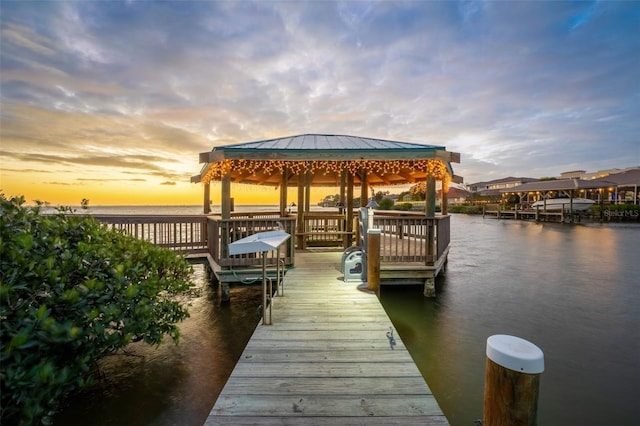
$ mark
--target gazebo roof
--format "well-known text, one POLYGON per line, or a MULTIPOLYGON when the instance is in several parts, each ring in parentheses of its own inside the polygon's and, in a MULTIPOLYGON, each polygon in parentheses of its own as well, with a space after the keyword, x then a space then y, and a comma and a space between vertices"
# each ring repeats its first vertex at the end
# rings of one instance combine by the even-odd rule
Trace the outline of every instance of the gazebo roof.
MULTIPOLYGON (((282 184, 283 171, 287 169, 290 177, 306 172, 311 173, 313 186, 339 186, 341 171, 346 170, 355 175, 355 184, 359 184, 359 170, 367 169, 367 178, 370 185, 391 185, 417 182, 425 178, 427 174, 447 175, 453 179, 453 172, 450 162, 460 162, 460 154, 446 151, 446 147, 343 135, 313 134, 300 135, 215 147, 211 152, 200 153, 200 162, 205 164, 199 175, 192 178, 193 182, 217 180, 225 170, 230 173, 232 182, 278 186, 282 184)), ((297 179, 290 179, 286 185, 297 185, 297 179)))

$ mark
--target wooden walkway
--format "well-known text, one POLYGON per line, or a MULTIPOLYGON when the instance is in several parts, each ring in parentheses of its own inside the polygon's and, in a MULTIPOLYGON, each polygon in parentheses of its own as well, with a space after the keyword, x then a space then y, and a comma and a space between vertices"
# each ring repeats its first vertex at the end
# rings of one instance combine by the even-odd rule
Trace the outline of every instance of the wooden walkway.
POLYGON ((271 325, 258 325, 234 370, 211 411, 204 425, 316 425, 320 424, 343 425, 448 425, 448 422, 376 296, 352 283, 344 283, 340 272, 341 252, 308 251, 296 253, 296 267, 287 273, 283 295, 274 299, 271 325))

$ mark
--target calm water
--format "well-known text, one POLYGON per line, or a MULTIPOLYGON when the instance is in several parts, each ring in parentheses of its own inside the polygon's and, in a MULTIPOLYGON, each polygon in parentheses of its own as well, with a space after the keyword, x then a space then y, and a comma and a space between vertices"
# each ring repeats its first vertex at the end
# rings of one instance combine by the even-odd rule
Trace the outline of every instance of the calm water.
POLYGON ((382 300, 402 338, 409 348, 452 425, 472 425, 474 419, 482 418, 482 404, 486 338, 494 334, 509 334, 525 338, 540 347, 545 355, 545 370, 541 379, 538 416, 540 425, 638 425, 640 420, 640 282, 638 271, 640 256, 640 227, 632 225, 585 225, 575 226, 490 219, 472 216, 454 215, 452 219, 452 247, 446 272, 437 282, 439 292, 436 300, 420 298, 420 288, 383 289, 382 300))
MULTIPOLYGON (((542 376, 539 405, 539 425, 634 425, 640 422, 640 281, 637 274, 640 255, 640 227, 636 225, 562 225, 488 219, 472 216, 454 215, 452 219, 452 247, 445 275, 437 279, 438 297, 425 300, 420 287, 383 288, 382 301, 452 425, 471 426, 482 414, 482 404, 486 337, 495 334, 512 334, 529 340, 544 350, 546 369, 542 376)), ((231 305, 221 304, 216 292, 207 286, 207 277, 202 265, 195 265, 194 281, 203 292, 191 301, 191 317, 182 324, 183 337, 179 345, 167 344, 155 349, 140 345, 130 349, 139 356, 116 356, 101 365, 106 377, 86 394, 74 396, 54 424, 67 425, 202 425, 259 319, 260 290, 258 286, 233 287, 231 305)), ((197 206, 177 208, 172 213, 199 213, 197 206)), ((144 209, 134 208, 135 213, 145 213, 144 209)))
POLYGON ((217 291, 208 285, 208 277, 203 264, 195 264, 193 280, 201 291, 199 296, 190 300, 190 317, 181 324, 181 338, 179 344, 166 343, 157 348, 142 344, 131 345, 128 349, 132 356, 121 355, 110 357, 100 365, 104 378, 83 394, 74 396, 63 411, 53 420, 56 425, 98 426, 151 425, 167 426, 174 425, 202 425, 260 319, 258 308, 262 300, 261 286, 244 286, 231 288, 232 304, 221 303, 217 291))

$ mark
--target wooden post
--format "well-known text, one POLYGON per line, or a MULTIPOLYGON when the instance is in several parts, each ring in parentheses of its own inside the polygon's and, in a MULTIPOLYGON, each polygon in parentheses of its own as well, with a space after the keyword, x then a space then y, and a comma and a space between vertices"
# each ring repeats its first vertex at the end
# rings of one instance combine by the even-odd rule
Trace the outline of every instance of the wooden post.
POLYGON ((448 213, 448 195, 449 189, 447 186, 445 189, 445 183, 443 179, 442 184, 442 191, 441 210, 441 214, 443 215, 447 215, 448 213))
MULTIPOLYGON (((221 219, 224 221, 230 219, 231 205, 231 180, 230 175, 227 171, 221 178, 221 219)), ((228 246, 231 241, 230 229, 228 227, 229 223, 227 222, 222 228, 223 232, 220 233, 220 256, 223 257, 228 255, 228 246)), ((222 287, 222 301, 229 301, 229 287, 223 283, 222 287)))
POLYGON ((308 171, 305 175, 305 200, 304 209, 305 213, 309 213, 310 211, 310 197, 311 185, 313 177, 312 173, 308 171))
POLYGON ((228 282, 222 282, 220 288, 220 295, 221 301, 222 303, 226 303, 230 302, 230 286, 228 282))
POLYGON ((288 186, 289 172, 286 166, 282 173, 280 188, 280 216, 283 217, 287 216, 287 207, 288 203, 287 200, 288 190, 288 186))
MULTIPOLYGON (((354 221, 356 221, 358 217, 354 218, 353 212, 354 208, 354 202, 353 198, 354 192, 354 176, 350 173, 348 173, 347 176, 346 188, 347 192, 346 199, 346 212, 347 232, 354 232, 354 229, 357 229, 357 226, 354 226, 354 221)), ((352 235, 348 235, 348 246, 351 246, 353 243, 352 235)), ((358 244, 360 240, 356 239, 356 244, 358 244)))
POLYGON ((543 352, 535 345, 523 339, 514 336, 504 335, 493 335, 487 339, 486 355, 487 356, 484 395, 483 418, 483 426, 513 425, 532 426, 537 425, 537 406, 540 375, 544 369, 544 359, 543 352))
MULTIPOLYGON (((348 219, 346 213, 346 201, 345 203, 346 196, 347 174, 347 170, 342 170, 340 177, 340 195, 339 202, 341 207, 339 207, 339 213, 344 216, 341 220, 340 230, 344 232, 348 232, 349 225, 348 224, 348 219)), ((346 233, 342 235, 343 249, 346 250, 351 244, 350 236, 346 233)))
POLYGON ((381 229, 367 229, 367 254, 366 252, 367 259, 367 288, 372 291, 379 292, 380 280, 380 257, 381 229))
POLYGON ((428 175, 426 182, 426 194, 425 209, 425 213, 427 217, 435 217, 436 197, 436 181, 434 175, 428 175))
POLYGON ((368 203, 368 189, 367 174, 367 170, 363 169, 361 170, 360 179, 361 188, 360 203, 360 207, 366 207, 368 203))
POLYGON ((305 192, 305 174, 298 174, 298 201, 296 230, 297 234, 297 245, 299 249, 306 249, 306 236, 302 234, 305 232, 304 215, 304 208, 305 204, 304 200, 305 192))
POLYGON ((209 214, 211 211, 210 189, 210 183, 208 182, 204 184, 204 193, 203 208, 204 214, 209 214))
POLYGON ((230 173, 225 173, 221 179, 221 215, 222 219, 230 219, 231 205, 231 180, 230 173))
POLYGON ((430 277, 425 279, 423 294, 426 297, 434 297, 436 296, 435 283, 435 277, 430 277))

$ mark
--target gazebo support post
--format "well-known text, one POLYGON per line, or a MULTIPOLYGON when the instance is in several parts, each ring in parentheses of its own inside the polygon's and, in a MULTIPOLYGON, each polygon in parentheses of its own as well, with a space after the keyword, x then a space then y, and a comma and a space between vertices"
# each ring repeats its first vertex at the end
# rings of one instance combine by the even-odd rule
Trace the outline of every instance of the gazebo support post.
MULTIPOLYGON (((348 243, 347 247, 345 249, 353 244, 354 219, 353 211, 354 209, 354 202, 353 198, 354 192, 354 177, 351 173, 347 173, 346 189, 347 193, 346 198, 346 224, 347 230, 350 234, 346 235, 348 243)), ((355 243, 359 245, 359 242, 355 243)))
POLYGON ((436 197, 436 181, 434 175, 427 175, 426 186, 425 211, 425 215, 428 217, 435 217, 436 197))
POLYGON ((339 213, 344 213, 344 210, 346 206, 346 201, 345 203, 346 195, 347 175, 347 171, 342 169, 340 177, 340 195, 339 202, 341 207, 339 211, 341 212, 339 213))
POLYGON ((442 185, 442 189, 441 210, 441 214, 443 215, 447 215, 448 213, 448 190, 449 190, 448 186, 445 186, 445 182, 443 180, 442 185))
POLYGON ((361 192, 360 197, 360 207, 366 207, 368 202, 368 188, 367 175, 367 171, 366 169, 362 169, 360 175, 361 192))
MULTIPOLYGON (((348 227, 347 222, 347 218, 345 212, 346 183, 347 178, 347 174, 345 170, 342 170, 340 176, 340 184, 339 207, 339 213, 343 216, 342 223, 340 227, 340 231, 346 232, 348 227)), ((343 249, 346 249, 349 245, 349 240, 347 234, 343 234, 343 249)))
POLYGON ((312 175, 309 171, 305 175, 305 202, 304 207, 305 205, 304 212, 309 214, 310 210, 310 195, 311 189, 312 175))
POLYGON ((204 214, 208 214, 211 212, 210 193, 210 183, 208 182, 204 184, 204 193, 203 206, 203 210, 204 214))
POLYGON ((305 174, 300 174, 297 176, 298 184, 298 202, 296 226, 297 240, 297 245, 299 249, 305 249, 306 239, 304 233, 305 232, 304 225, 304 210, 305 202, 304 204, 305 186, 305 174))
POLYGON ((221 179, 221 213, 222 219, 230 219, 231 207, 231 181, 230 174, 226 173, 221 179))
POLYGON ((285 168, 282 174, 282 178, 280 186, 280 216, 284 218, 287 214, 287 196, 289 173, 288 169, 285 168))
MULTIPOLYGON (((425 213, 428 218, 435 218, 436 181, 433 175, 429 174, 427 177, 426 186, 426 192, 425 213)), ((433 258, 436 252, 434 245, 435 241, 435 224, 432 220, 427 227, 427 254, 429 259, 433 262, 433 258)), ((432 278, 428 278, 425 283, 424 296, 431 297, 435 292, 435 283, 432 278)))
MULTIPOLYGON (((223 220, 230 219, 231 205, 231 178, 228 172, 221 177, 221 217, 223 220)), ((220 288, 221 293, 220 294, 222 302, 226 303, 230 301, 230 292, 229 283, 225 282, 222 282, 220 288)), ((225 256, 228 254, 229 234, 223 232, 220 236, 220 243, 222 252, 221 255, 225 256)))

